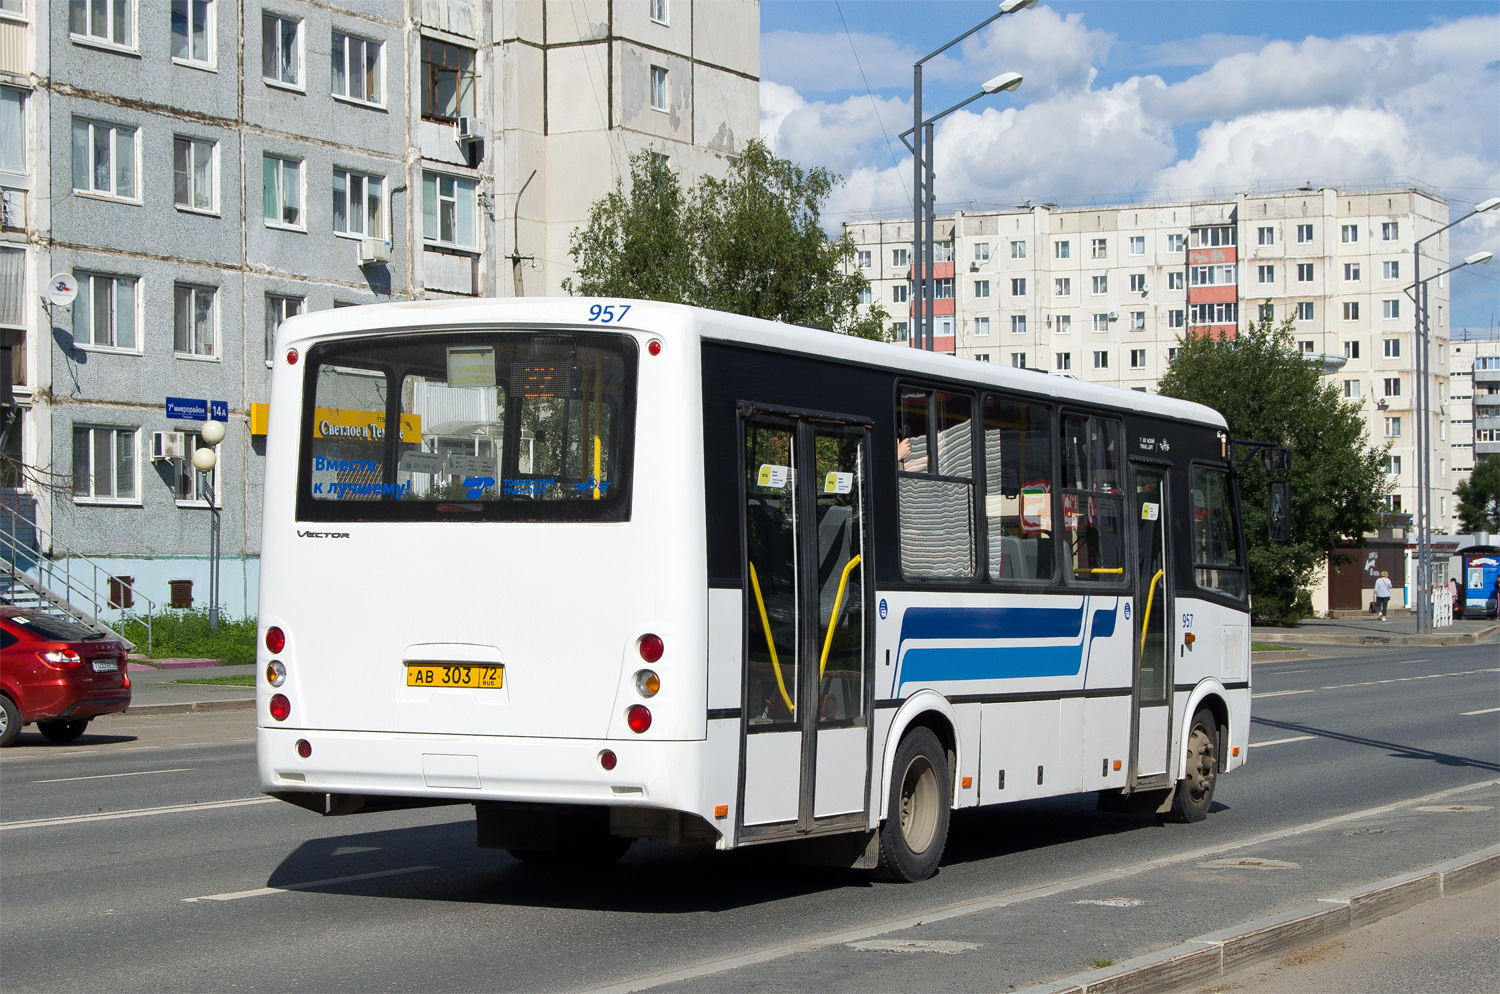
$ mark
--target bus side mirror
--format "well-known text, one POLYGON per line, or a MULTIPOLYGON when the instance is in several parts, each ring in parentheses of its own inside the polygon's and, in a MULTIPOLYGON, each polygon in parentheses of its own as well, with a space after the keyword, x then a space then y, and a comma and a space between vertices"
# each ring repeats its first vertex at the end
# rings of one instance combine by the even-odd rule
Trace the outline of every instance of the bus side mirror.
POLYGON ((1285 480, 1272 480, 1269 485, 1267 512, 1269 539, 1275 543, 1287 543, 1290 539, 1290 483, 1285 480))

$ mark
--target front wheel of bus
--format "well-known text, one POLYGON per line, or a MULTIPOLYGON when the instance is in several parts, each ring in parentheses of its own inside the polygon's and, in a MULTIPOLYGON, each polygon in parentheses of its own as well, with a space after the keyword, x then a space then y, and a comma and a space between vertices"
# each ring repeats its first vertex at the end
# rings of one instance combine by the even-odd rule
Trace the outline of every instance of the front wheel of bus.
POLYGON ((876 878, 896 882, 914 882, 926 879, 936 871, 946 843, 951 805, 952 787, 946 751, 931 729, 919 727, 906 734, 898 747, 895 757, 888 810, 879 832, 879 862, 873 874, 876 878))
POLYGON ((1189 730, 1184 778, 1177 783, 1170 811, 1163 816, 1163 820, 1182 823, 1202 821, 1206 818, 1212 803, 1218 772, 1217 741, 1217 722, 1210 710, 1204 709, 1195 713, 1189 730))

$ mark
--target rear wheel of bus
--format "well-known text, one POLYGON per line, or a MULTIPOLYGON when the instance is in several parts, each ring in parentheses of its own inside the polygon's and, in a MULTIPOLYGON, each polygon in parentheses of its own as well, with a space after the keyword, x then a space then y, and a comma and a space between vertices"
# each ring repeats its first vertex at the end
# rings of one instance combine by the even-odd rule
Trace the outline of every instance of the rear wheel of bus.
POLYGON ((902 739, 895 756, 887 813, 879 831, 879 862, 873 874, 876 878, 896 882, 914 882, 926 879, 936 871, 946 843, 952 795, 952 784, 946 749, 929 728, 919 727, 912 730, 902 739))

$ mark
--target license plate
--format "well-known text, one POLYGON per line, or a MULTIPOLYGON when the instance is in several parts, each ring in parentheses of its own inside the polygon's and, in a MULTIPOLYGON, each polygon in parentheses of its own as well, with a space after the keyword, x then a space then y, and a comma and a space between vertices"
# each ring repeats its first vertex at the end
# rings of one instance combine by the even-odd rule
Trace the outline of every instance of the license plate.
POLYGON ((446 687, 476 689, 500 689, 503 682, 503 665, 469 664, 407 664, 406 685, 413 687, 446 687))
POLYGON ((119 665, 117 660, 96 660, 92 662, 93 671, 97 673, 110 672, 118 672, 119 665))

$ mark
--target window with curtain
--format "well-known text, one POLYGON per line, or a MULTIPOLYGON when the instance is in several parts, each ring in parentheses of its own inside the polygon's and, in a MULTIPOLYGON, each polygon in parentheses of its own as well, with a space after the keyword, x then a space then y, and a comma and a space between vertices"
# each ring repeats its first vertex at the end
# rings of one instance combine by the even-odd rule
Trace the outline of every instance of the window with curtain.
POLYGON ((78 294, 71 308, 74 343, 79 346, 134 351, 139 348, 138 279, 134 277, 79 272, 75 274, 78 286, 78 294))
POLYGON ((263 215, 266 222, 272 225, 305 228, 305 223, 302 202, 302 165, 301 161, 268 154, 263 155, 263 215))
POLYGON ((474 180, 424 170, 422 182, 423 200, 423 237, 425 242, 441 245, 465 248, 477 248, 476 220, 477 212, 477 188, 474 180))

